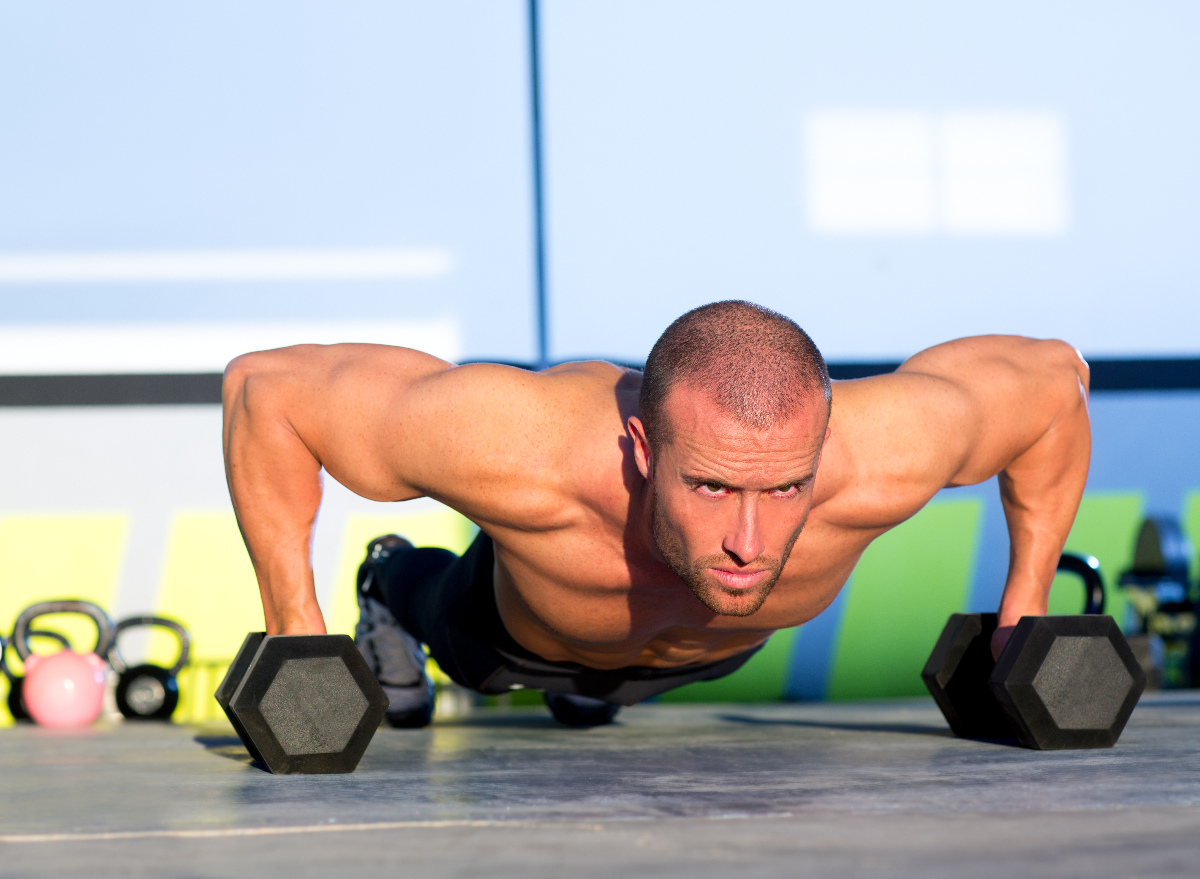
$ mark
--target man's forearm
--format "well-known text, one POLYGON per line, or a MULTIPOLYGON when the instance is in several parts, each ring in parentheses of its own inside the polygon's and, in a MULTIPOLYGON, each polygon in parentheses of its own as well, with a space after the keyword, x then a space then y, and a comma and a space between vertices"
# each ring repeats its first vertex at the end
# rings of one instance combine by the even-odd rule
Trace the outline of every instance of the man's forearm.
POLYGON ((1022 616, 1044 614, 1057 563, 1075 517, 1087 478, 1091 441, 1087 408, 1086 369, 1081 362, 1079 372, 1071 376, 1074 386, 1064 393, 1063 402, 1045 431, 1032 446, 1016 458, 999 476, 1001 496, 1007 520, 1010 540, 1010 558, 1008 575, 999 611, 998 639, 1002 644, 1022 616))
POLYGON ((1013 626, 1022 616, 1046 614, 1049 591, 1059 558, 1073 519, 1073 510, 1068 516, 1062 511, 1020 507, 1006 500, 1004 504, 1008 518, 1010 542, 1009 567, 1004 592, 999 610, 1001 626, 1013 626))
POLYGON ((268 634, 304 634, 325 632, 324 622, 316 598, 310 559, 311 533, 321 498, 321 465, 283 415, 285 399, 278 384, 272 381, 270 374, 257 372, 243 360, 232 365, 226 375, 224 391, 224 448, 226 472, 232 503, 257 576, 268 634))

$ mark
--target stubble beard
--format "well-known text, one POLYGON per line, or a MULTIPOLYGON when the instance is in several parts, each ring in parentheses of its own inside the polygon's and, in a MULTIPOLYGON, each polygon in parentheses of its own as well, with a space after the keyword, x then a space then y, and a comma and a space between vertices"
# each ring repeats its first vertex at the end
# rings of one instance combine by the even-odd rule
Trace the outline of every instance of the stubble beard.
POLYGON ((705 556, 689 563, 678 534, 665 523, 659 512, 656 495, 651 497, 651 522, 653 539, 665 562, 707 609, 716 615, 742 617, 750 616, 761 608, 778 580, 799 535, 799 531, 788 543, 779 559, 773 559, 767 556, 760 556, 753 561, 771 571, 763 582, 749 590, 727 588, 708 573, 709 569, 728 565, 732 559, 727 553, 705 556))

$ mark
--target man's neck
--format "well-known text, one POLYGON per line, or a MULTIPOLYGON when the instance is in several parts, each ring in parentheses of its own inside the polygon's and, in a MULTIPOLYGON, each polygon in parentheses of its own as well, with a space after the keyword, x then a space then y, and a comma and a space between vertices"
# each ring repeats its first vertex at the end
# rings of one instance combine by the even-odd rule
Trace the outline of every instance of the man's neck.
POLYGON ((626 548, 627 560, 637 567, 654 572, 675 576, 658 547, 654 534, 654 484, 638 475, 629 506, 630 517, 626 524, 626 548), (636 554, 636 558, 628 558, 632 554, 636 554))

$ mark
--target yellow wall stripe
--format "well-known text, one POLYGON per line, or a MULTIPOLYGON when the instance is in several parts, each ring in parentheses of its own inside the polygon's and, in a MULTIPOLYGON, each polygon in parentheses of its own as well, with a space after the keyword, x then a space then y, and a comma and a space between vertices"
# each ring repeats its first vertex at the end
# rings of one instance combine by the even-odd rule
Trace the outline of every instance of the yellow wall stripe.
MULTIPOLYGON (((0 626, 6 636, 12 632, 16 618, 23 609, 37 602, 66 598, 92 601, 111 613, 125 550, 129 519, 125 513, 45 514, 0 517, 0 626)), ((67 637, 77 650, 87 650, 94 644, 95 629, 91 621, 78 615, 50 615, 38 619, 37 628, 56 631, 67 637)), ((0 706, 0 726, 12 722, 5 706, 0 706)), ((10 667, 19 674, 23 671, 21 664, 10 652, 10 667)))
MULTIPOLYGON (((256 579, 233 512, 177 512, 172 521, 164 570, 155 613, 179 620, 193 637, 192 656, 197 661, 227 660, 234 656, 247 632, 263 630, 264 622, 256 579)), ((152 638, 149 656, 156 662, 169 662, 176 650, 176 641, 169 632, 156 632, 152 638)))

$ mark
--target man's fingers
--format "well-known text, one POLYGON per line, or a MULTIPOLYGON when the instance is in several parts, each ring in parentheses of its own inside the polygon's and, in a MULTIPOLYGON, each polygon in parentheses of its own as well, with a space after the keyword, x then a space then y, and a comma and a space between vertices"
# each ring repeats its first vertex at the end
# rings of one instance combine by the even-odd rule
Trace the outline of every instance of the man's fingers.
POLYGON ((1012 625, 1006 626, 997 627, 992 636, 990 644, 992 656, 994 660, 998 660, 1000 655, 1016 627, 1012 625))

